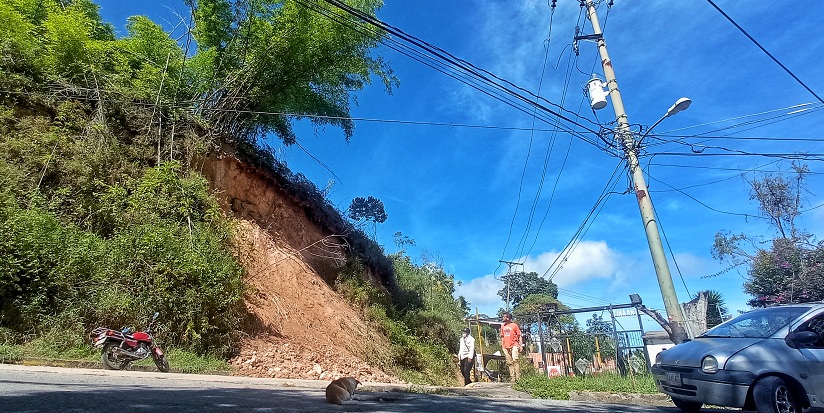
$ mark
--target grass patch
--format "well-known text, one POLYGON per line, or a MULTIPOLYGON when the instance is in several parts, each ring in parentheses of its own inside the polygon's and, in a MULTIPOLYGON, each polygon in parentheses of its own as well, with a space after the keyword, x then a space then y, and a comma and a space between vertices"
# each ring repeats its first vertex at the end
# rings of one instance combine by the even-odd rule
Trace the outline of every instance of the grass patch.
MULTIPOLYGON (((72 347, 58 348, 52 342, 36 339, 23 345, 0 344, 0 363, 18 362, 25 358, 37 358, 80 361, 100 361, 100 350, 89 345, 83 345, 72 347)), ((192 374, 216 372, 230 372, 233 368, 227 361, 212 355, 201 356, 184 350, 172 349, 166 352, 166 357, 173 371, 192 374)), ((131 365, 154 367, 154 360, 150 357, 134 363, 131 365)))
MULTIPOLYGON (((184 350, 176 349, 171 349, 167 351, 164 350, 166 358, 172 371, 176 372, 192 374, 215 373, 229 373, 233 368, 228 362, 212 355, 201 356, 184 350)), ((142 366, 154 368, 155 364, 153 358, 149 357, 148 358, 132 363, 133 366, 142 366)), ((100 360, 100 352, 96 348, 95 359, 100 360)))
POLYGON ((17 362, 23 358, 23 353, 19 346, 3 344, 0 344, 0 363, 17 362))
POLYGON ((41 337, 19 346, 23 357, 68 360, 81 360, 85 361, 100 360, 100 355, 99 350, 93 348, 92 346, 83 344, 65 345, 61 346, 59 342, 52 340, 47 337, 41 337))
POLYGON ((175 349, 171 349, 166 354, 167 360, 173 370, 185 373, 191 373, 195 374, 199 373, 218 372, 229 372, 234 369, 227 361, 212 355, 201 356, 187 351, 175 349))
POLYGON ((547 377, 540 375, 526 375, 514 384, 513 389, 526 392, 537 398, 546 398, 558 400, 568 400, 570 391, 608 392, 615 393, 629 393, 656 394, 657 390, 652 375, 623 376, 616 374, 602 374, 595 376, 572 376, 547 377))

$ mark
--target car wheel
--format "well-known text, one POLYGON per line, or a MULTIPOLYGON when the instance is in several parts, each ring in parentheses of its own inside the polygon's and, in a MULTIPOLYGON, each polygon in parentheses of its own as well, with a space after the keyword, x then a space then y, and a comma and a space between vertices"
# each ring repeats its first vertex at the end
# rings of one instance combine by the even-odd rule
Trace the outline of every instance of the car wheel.
POLYGON ((757 383, 753 391, 753 398, 757 412, 762 413, 802 413, 802 408, 800 404, 794 396, 791 390, 781 378, 772 376, 764 378, 757 383))
POLYGON ((685 412, 697 412, 702 408, 703 403, 699 402, 690 401, 676 398, 671 398, 676 407, 685 412))

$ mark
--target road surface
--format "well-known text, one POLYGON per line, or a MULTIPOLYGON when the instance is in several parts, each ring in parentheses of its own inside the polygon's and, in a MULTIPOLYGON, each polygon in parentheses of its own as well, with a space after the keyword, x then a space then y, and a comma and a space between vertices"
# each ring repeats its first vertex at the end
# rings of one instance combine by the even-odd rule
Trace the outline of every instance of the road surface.
POLYGON ((388 385, 365 383, 352 400, 340 405, 328 404, 324 398, 325 381, 271 379, 185 374, 21 366, 0 364, 0 413, 59 412, 63 413, 124 411, 129 412, 197 413, 206 412, 359 412, 382 413, 408 412, 425 413, 459 413, 466 412, 489 413, 533 413, 542 412, 565 413, 625 413, 678 412, 674 407, 629 406, 579 402, 530 399, 511 397, 506 392, 493 389, 477 389, 453 395, 393 391, 388 385))

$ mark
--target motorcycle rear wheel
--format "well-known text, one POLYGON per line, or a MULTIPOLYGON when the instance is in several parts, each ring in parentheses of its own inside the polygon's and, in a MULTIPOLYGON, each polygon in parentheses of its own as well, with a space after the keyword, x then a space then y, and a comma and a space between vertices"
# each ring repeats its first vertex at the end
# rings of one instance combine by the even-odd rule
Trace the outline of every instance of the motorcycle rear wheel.
POLYGON ((160 371, 165 373, 170 371, 170 367, 164 355, 157 356, 156 354, 152 353, 152 356, 155 363, 157 367, 160 371))
POLYGON ((106 369, 117 370, 122 370, 127 367, 130 362, 130 360, 119 359, 116 354, 115 350, 119 344, 114 342, 110 342, 105 344, 102 350, 101 360, 103 364, 106 369))

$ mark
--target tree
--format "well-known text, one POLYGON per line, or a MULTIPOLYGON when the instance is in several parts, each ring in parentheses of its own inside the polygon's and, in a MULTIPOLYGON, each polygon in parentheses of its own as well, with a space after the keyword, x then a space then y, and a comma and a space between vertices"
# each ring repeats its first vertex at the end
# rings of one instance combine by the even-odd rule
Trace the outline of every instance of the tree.
MULTIPOLYGON (((298 140, 292 129, 292 119, 308 118, 317 125, 329 124, 340 127, 348 140, 353 135, 354 125, 350 115, 350 92, 360 90, 370 83, 372 74, 380 79, 389 93, 398 83, 391 70, 381 57, 375 57, 372 52, 385 34, 380 30, 354 29, 363 25, 357 19, 324 2, 302 2, 291 0, 186 0, 194 10, 195 29, 198 51, 191 65, 196 74, 194 90, 203 107, 201 112, 213 128, 252 143, 272 132, 287 144, 294 144, 298 140)), ((383 0, 348 0, 348 5, 372 17, 383 4, 383 0)))
POLYGON ((393 234, 393 239, 396 246, 396 252, 401 253, 405 251, 404 246, 415 246, 416 244, 415 240, 407 236, 403 235, 403 232, 398 231, 393 234))
POLYGON ((546 294, 557 300, 558 294, 558 289, 556 284, 540 276, 535 272, 517 272, 505 276, 505 284, 503 288, 496 293, 506 302, 511 302, 511 307, 513 312, 526 297, 533 294, 546 294))
POLYGON ((715 290, 702 291, 707 294, 707 328, 711 328, 723 322, 727 317, 728 311, 729 311, 725 303, 722 293, 715 290))
POLYGON ((760 180, 751 181, 750 200, 757 200, 762 215, 768 217, 778 232, 781 238, 794 238, 799 235, 794 223, 795 218, 800 215, 801 200, 800 193, 803 186, 804 176, 810 172, 806 165, 794 165, 792 167, 796 175, 794 181, 780 176, 767 175, 760 180))
POLYGON ((793 164, 794 179, 768 175, 759 180, 751 181, 750 199, 758 201, 760 214, 768 220, 777 233, 768 250, 763 248, 752 237, 742 234, 733 235, 722 231, 716 234, 712 254, 719 261, 729 260, 734 266, 749 262, 748 277, 744 285, 744 291, 753 296, 747 303, 757 308, 782 303, 818 300, 824 299, 824 272, 821 268, 824 263, 824 243, 816 243, 812 234, 807 233, 795 227, 795 220, 800 214, 803 203, 801 195, 803 188, 804 177, 809 171, 806 165, 793 164))
POLYGON ((415 334, 429 339, 448 348, 454 347, 457 342, 459 332, 464 325, 463 320, 469 312, 468 304, 463 297, 454 298, 455 286, 454 275, 447 273, 441 266, 430 263, 419 265, 415 264, 408 256, 401 254, 392 255, 400 292, 395 296, 395 306, 402 315, 404 321, 412 330, 415 334))
POLYGON ((594 355, 599 352, 601 359, 614 359, 616 352, 616 343, 613 335, 614 329, 612 323, 604 320, 602 315, 593 313, 591 318, 586 321, 586 333, 592 336, 591 340, 586 340, 578 343, 579 351, 583 351, 583 354, 590 354, 594 355), (597 345, 595 340, 598 340, 597 345))
POLYGON ((381 200, 370 195, 368 198, 358 197, 355 198, 348 209, 348 215, 356 227, 360 228, 368 222, 372 222, 373 231, 372 238, 376 239, 376 232, 375 227, 377 223, 383 223, 388 217, 384 210, 384 206, 381 200))
POLYGON ((603 318, 601 315, 593 313, 591 318, 585 321, 587 327, 585 331, 590 334, 610 334, 614 331, 611 323, 603 320, 603 318))
MULTIPOLYGON (((45 77, 57 84, 71 83, 94 92, 94 98, 137 100, 158 105, 159 112, 170 111, 172 106, 194 114, 214 135, 228 137, 238 146, 248 145, 264 152, 272 151, 263 140, 272 133, 288 145, 298 141, 291 124, 294 120, 307 119, 319 126, 332 125, 342 129, 347 141, 354 135, 354 122, 349 114, 354 95, 378 78, 389 94, 399 83, 386 61, 374 52, 386 32, 378 29, 360 30, 360 21, 328 3, 291 0, 185 0, 192 10, 193 24, 189 43, 180 44, 146 17, 134 16, 129 19, 127 38, 115 39, 113 26, 101 20, 98 6, 89 0, 7 0, 0 3, 0 54, 11 59, 0 59, 0 73, 5 66, 32 78, 45 77)), ((346 4, 371 17, 383 6, 383 0, 348 0, 346 4)), ((3 72, 0 85, 15 78, 3 72)))
POLYGON ((776 304, 824 300, 824 243, 809 247, 788 239, 780 238, 773 240, 771 250, 760 250, 753 261, 749 273, 749 277, 744 285, 744 290, 755 297, 747 303, 755 307, 763 307, 776 304))

